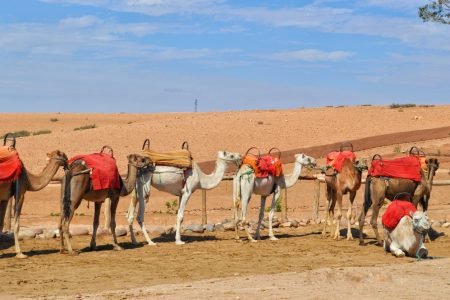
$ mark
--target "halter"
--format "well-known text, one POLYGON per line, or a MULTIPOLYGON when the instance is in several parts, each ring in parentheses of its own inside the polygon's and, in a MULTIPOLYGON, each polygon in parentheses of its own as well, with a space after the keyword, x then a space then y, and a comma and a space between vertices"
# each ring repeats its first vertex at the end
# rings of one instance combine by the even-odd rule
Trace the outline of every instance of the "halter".
POLYGON ((413 231, 421 235, 421 236, 418 249, 416 252, 416 256, 417 260, 421 260, 422 259, 419 255, 419 252, 422 247, 423 244, 427 233, 428 231, 427 229, 423 229, 418 226, 416 226, 414 220, 413 223, 413 231))
POLYGON ((63 163, 63 168, 64 170, 68 170, 69 166, 68 165, 68 160, 64 158, 58 157, 52 157, 48 159, 53 160, 59 161, 63 163))

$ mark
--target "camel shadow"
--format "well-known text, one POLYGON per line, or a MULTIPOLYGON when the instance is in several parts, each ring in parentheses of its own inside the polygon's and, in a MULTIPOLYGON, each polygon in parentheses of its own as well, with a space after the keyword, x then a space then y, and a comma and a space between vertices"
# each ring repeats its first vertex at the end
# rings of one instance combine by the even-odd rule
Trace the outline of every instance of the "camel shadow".
MULTIPOLYGON (((351 228, 351 233, 354 238, 360 238, 360 233, 359 229, 353 228, 351 228)), ((347 235, 347 231, 349 231, 345 228, 340 230, 340 236, 342 237, 346 237, 347 235)), ((363 232, 363 237, 364 239, 368 238, 368 235, 364 233, 363 232)))
MULTIPOLYGON (((189 235, 183 235, 182 239, 186 244, 190 243, 206 241, 216 241, 218 240, 215 236, 189 235)), ((175 242, 175 234, 171 233, 172 234, 163 234, 159 236, 152 239, 155 243, 171 243, 175 242)))

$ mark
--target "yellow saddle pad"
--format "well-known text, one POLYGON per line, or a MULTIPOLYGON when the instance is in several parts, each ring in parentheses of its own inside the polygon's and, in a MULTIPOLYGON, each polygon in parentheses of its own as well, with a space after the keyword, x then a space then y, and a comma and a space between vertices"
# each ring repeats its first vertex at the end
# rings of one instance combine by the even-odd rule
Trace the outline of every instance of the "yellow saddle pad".
POLYGON ((170 166, 184 168, 192 168, 192 159, 191 152, 185 149, 175 150, 177 151, 167 152, 163 153, 150 150, 143 150, 143 155, 152 158, 150 159, 156 164, 154 165, 170 166))

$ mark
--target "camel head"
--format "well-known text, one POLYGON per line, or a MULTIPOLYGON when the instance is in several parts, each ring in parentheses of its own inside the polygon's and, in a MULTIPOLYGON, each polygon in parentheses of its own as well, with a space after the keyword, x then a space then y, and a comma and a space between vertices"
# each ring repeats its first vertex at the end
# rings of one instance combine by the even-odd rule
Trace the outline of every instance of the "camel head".
POLYGON ((295 157, 295 161, 304 166, 316 167, 316 162, 314 158, 311 157, 304 154, 296 154, 295 157))
POLYGON ((68 159, 67 155, 63 152, 59 150, 53 150, 55 151, 48 152, 47 155, 47 161, 55 160, 61 162, 61 164, 65 167, 67 167, 67 163, 68 159))
POLYGON ((427 232, 430 228, 431 227, 428 219, 427 213, 422 211, 418 211, 414 212, 410 212, 410 216, 412 217, 414 230, 420 233, 427 232))
POLYGON ((368 170, 368 168, 367 159, 360 159, 362 160, 357 159, 354 164, 355 168, 360 172, 365 171, 363 170, 368 170))
POLYGON ((218 159, 228 162, 228 163, 233 162, 237 164, 238 165, 240 165, 242 158, 241 154, 232 152, 223 151, 219 151, 218 154, 218 159))
POLYGON ((428 176, 434 177, 436 172, 439 168, 439 162, 437 158, 430 158, 426 160, 426 162, 428 169, 429 174, 428 176))
POLYGON ((149 157, 145 156, 142 156, 138 154, 130 154, 127 156, 128 162, 128 164, 136 167, 137 168, 145 168, 150 166, 154 163, 152 161, 149 157))

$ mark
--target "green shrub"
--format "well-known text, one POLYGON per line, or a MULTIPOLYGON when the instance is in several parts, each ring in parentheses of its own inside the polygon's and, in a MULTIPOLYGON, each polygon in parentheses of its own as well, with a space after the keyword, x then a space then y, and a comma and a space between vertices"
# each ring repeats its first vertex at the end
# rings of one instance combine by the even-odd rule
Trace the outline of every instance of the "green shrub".
POLYGON ((166 208, 166 213, 171 214, 176 214, 178 211, 178 199, 174 199, 174 200, 170 202, 171 201, 166 201, 165 203, 167 210, 166 208))
POLYGON ((51 118, 50 121, 53 122, 57 122, 60 120, 57 118, 51 118))
MULTIPOLYGON (((31 135, 31 132, 24 130, 20 130, 22 131, 11 132, 16 138, 19 137, 26 137, 31 135)), ((3 139, 5 137, 7 133, 6 133, 0 137, 0 139, 3 139)))
POLYGON ((46 129, 42 130, 40 130, 33 133, 34 136, 39 135, 45 134, 49 134, 53 131, 46 129))
POLYGON ((75 131, 90 129, 97 128, 96 124, 92 124, 90 125, 86 125, 78 127, 73 129, 75 131))
POLYGON ((416 107, 416 104, 396 104, 394 103, 389 106, 391 109, 402 108, 407 108, 416 107))

